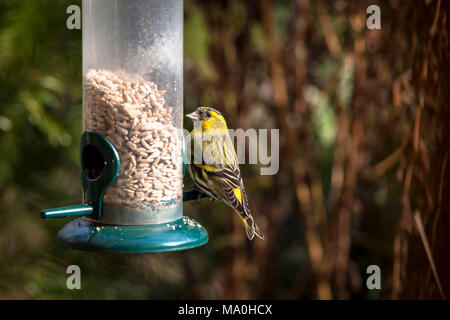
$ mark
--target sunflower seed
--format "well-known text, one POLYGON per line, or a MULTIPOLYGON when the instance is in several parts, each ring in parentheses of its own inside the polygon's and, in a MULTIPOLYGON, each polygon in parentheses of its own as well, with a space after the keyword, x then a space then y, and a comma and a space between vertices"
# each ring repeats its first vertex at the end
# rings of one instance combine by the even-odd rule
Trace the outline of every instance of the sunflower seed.
POLYGON ((146 80, 141 76, 130 75, 123 72, 114 72, 103 69, 101 70, 88 70, 84 84, 84 90, 86 105, 84 120, 85 131, 98 131, 111 141, 118 151, 121 164, 118 178, 105 194, 104 201, 124 206, 139 204, 144 206, 155 205, 161 200, 181 199, 181 187, 182 182, 181 169, 181 141, 177 134, 177 128, 172 125, 173 107, 164 107, 165 101, 163 97, 165 90, 158 90, 156 84, 146 80))

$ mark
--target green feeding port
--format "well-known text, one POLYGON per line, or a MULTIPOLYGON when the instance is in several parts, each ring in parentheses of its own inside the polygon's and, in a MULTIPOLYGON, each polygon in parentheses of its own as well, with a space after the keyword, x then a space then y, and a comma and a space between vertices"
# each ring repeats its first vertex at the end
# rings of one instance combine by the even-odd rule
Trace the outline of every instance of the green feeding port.
POLYGON ((98 148, 94 145, 86 145, 82 151, 82 157, 81 163, 83 172, 87 179, 94 180, 100 177, 104 169, 105 165, 105 160, 102 155, 98 148))
POLYGON ((144 1, 138 0, 118 1, 112 7, 109 0, 83 0, 83 69, 83 131, 80 149, 81 179, 84 196, 82 205, 44 210, 41 214, 42 218, 79 217, 62 228, 58 234, 58 241, 64 245, 72 248, 98 251, 136 253, 181 250, 199 246, 208 242, 208 234, 200 224, 183 216, 183 201, 195 200, 203 196, 194 191, 183 192, 184 161, 183 116, 183 0, 166 0, 144 1))

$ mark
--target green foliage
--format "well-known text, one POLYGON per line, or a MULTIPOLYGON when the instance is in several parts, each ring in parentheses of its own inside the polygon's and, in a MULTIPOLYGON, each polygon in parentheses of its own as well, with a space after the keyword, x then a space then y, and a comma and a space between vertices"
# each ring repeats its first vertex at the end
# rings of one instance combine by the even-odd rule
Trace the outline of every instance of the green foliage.
POLYGON ((210 80, 214 78, 215 76, 209 60, 209 47, 211 43, 211 36, 202 11, 190 2, 187 2, 185 7, 186 17, 184 29, 185 49, 185 53, 189 62, 193 63, 198 71, 198 76, 203 77, 210 80))

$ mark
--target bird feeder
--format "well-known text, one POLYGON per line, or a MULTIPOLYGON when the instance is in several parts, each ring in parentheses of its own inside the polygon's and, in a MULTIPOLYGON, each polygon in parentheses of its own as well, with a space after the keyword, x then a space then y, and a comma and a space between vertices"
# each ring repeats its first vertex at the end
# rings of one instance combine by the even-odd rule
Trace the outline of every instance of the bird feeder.
POLYGON ((80 217, 66 225, 58 232, 58 242, 71 248, 99 251, 136 253, 180 250, 200 246, 208 241, 207 231, 192 219, 183 216, 183 200, 193 200, 197 196, 193 191, 183 193, 184 164, 183 116, 183 0, 83 0, 83 131, 80 148, 81 178, 85 203, 78 205, 41 211, 42 218, 71 217, 80 217))

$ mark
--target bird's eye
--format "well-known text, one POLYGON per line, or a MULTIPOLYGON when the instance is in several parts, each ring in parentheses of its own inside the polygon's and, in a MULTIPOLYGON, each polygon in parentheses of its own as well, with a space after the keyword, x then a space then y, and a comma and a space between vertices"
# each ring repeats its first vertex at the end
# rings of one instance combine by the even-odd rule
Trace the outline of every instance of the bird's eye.
POLYGON ((207 112, 207 116, 208 118, 212 117, 212 114, 209 112, 207 112))

